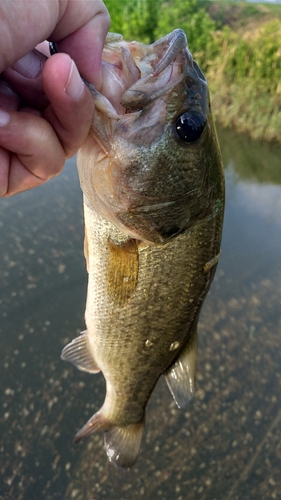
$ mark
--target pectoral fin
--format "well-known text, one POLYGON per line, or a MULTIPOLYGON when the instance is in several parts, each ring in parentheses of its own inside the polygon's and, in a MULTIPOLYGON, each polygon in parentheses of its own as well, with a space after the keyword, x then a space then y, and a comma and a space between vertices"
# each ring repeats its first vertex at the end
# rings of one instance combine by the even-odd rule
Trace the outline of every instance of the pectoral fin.
POLYGON ((194 394, 195 386, 196 367, 197 355, 197 343, 196 339, 197 331, 197 320, 196 325, 192 332, 192 336, 172 366, 169 368, 165 374, 166 381, 172 395, 178 407, 181 408, 185 407, 192 398, 194 394))
POLYGON ((83 331, 78 337, 74 339, 68 344, 64 348, 61 354, 61 359, 73 363, 79 370, 91 373, 98 373, 100 370, 97 365, 94 359, 88 342, 88 338, 87 331, 83 331))
POLYGON ((112 240, 108 239, 108 253, 109 257, 108 261, 107 280, 107 292, 118 306, 125 306, 128 301, 134 292, 137 284, 138 276, 138 245, 135 239, 131 238, 122 244, 115 244, 112 240))

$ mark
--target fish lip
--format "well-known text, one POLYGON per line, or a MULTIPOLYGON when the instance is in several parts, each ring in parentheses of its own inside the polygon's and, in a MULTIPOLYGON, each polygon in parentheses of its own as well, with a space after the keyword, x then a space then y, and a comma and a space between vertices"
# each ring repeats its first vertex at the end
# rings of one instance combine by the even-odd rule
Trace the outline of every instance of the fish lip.
POLYGON ((200 78, 204 81, 204 76, 196 63, 194 63, 193 58, 188 48, 186 36, 183 30, 177 29, 150 45, 143 45, 143 52, 142 57, 134 58, 135 42, 125 42, 120 34, 114 36, 112 46, 110 41, 105 47, 104 52, 105 62, 113 67, 119 68, 123 66, 122 72, 126 80, 126 71, 124 70, 125 66, 131 69, 128 72, 130 79, 133 65, 139 72, 139 77, 125 89, 122 95, 119 94, 118 99, 106 97, 98 92, 88 84, 93 95, 97 106, 101 103, 101 109, 108 118, 119 121, 124 115, 140 111, 170 91, 184 78, 189 77, 194 79, 200 78), (114 62, 109 63, 111 53, 114 62), (119 54, 120 59, 116 61, 116 53, 119 54), (132 61, 130 68, 130 56, 132 61), (124 55, 126 48, 126 58, 124 55))
POLYGON ((162 55, 160 54, 156 64, 149 73, 140 78, 130 87, 124 93, 119 103, 126 109, 125 114, 139 110, 144 108, 170 91, 184 78, 189 77, 193 79, 195 77, 200 78, 198 74, 194 69, 192 56, 188 48, 185 33, 180 29, 173 32, 150 46, 152 51, 156 44, 160 46, 164 44, 164 39, 171 36, 171 41, 166 51, 162 55), (177 44, 177 37, 181 38, 177 44), (164 78, 164 82, 160 80, 164 78))
POLYGON ((166 51, 156 64, 152 71, 154 76, 158 76, 166 67, 174 61, 177 56, 182 50, 186 50, 186 54, 188 58, 186 62, 189 62, 192 66, 193 59, 191 54, 188 49, 187 44, 187 39, 185 33, 182 29, 177 29, 172 32, 153 44, 151 45, 152 50, 157 51, 158 46, 162 47, 165 40, 170 41, 166 51))
MULTIPOLYGON (((182 59, 181 64, 182 69, 176 76, 174 73, 172 68, 169 76, 167 77, 164 85, 159 84, 159 79, 168 67, 162 68, 161 72, 154 72, 154 68, 146 75, 140 79, 123 93, 120 103, 125 109, 125 115, 133 113, 140 112, 147 107, 170 92, 183 80, 189 80, 189 85, 194 85, 198 86, 198 82, 202 88, 202 86, 207 87, 207 82, 198 64, 193 60, 192 56, 187 47, 181 50, 170 64, 171 66, 177 63, 177 59, 182 59)), ((194 103, 190 103, 190 107, 194 107, 194 103)), ((124 115, 119 115, 120 120, 124 115)))

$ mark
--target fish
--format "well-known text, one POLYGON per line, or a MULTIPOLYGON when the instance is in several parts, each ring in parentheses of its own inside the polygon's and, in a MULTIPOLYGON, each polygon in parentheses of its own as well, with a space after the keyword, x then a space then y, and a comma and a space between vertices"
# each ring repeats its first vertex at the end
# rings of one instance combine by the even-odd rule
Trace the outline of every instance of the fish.
POLYGON ((130 469, 138 457, 144 430, 146 405, 159 378, 163 375, 178 408, 184 407, 194 395, 196 374, 198 316, 214 275, 220 253, 224 206, 224 178, 222 160, 211 110, 207 81, 189 51, 185 34, 180 28, 149 45, 125 41, 121 35, 111 33, 107 37, 103 53, 104 88, 100 93, 89 83, 96 109, 90 133, 78 154, 77 165, 83 196, 85 227, 84 249, 88 274, 88 282, 85 317, 86 329, 63 349, 61 357, 83 371, 94 373, 101 371, 106 381, 106 393, 103 405, 76 434, 75 442, 103 430, 105 447, 109 460, 118 467, 130 469))

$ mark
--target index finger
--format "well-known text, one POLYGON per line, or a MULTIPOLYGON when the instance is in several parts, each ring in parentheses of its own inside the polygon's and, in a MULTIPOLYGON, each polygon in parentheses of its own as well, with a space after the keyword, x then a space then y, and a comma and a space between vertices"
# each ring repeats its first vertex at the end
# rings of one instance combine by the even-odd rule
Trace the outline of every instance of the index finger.
POLYGON ((87 5, 83 4, 84 12, 83 16, 84 24, 81 24, 81 3, 76 0, 69 0, 67 9, 53 32, 48 39, 57 43, 58 51, 67 53, 75 62, 81 74, 85 79, 94 84, 99 91, 102 85, 101 62, 101 57, 105 39, 109 28, 110 20, 108 12, 103 2, 100 0, 89 1, 87 5), (76 24, 79 18, 79 28, 76 24))
POLYGON ((81 74, 99 88, 101 81, 101 54, 104 42, 109 26, 109 14, 102 0, 42 0, 35 2, 20 0, 13 2, 9 0, 0 0, 1 31, 2 30, 0 53, 0 73, 8 68, 15 62, 32 50, 41 42, 46 39, 58 43, 59 50, 68 53, 75 61, 81 74))

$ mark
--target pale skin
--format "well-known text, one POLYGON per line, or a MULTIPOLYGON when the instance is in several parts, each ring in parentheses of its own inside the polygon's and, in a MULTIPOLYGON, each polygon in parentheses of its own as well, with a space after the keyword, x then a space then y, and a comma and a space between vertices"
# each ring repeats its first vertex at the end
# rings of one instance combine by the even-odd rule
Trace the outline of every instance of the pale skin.
POLYGON ((94 105, 89 91, 83 82, 79 73, 100 91, 102 87, 102 78, 101 55, 105 38, 109 27, 109 16, 102 0, 13 0, 1 0, 0 5, 1 44, 0 54, 0 196, 5 197, 40 185, 61 171, 66 159, 74 155, 87 137, 94 116, 94 105), (48 58, 43 40, 56 41, 59 53, 48 58))

